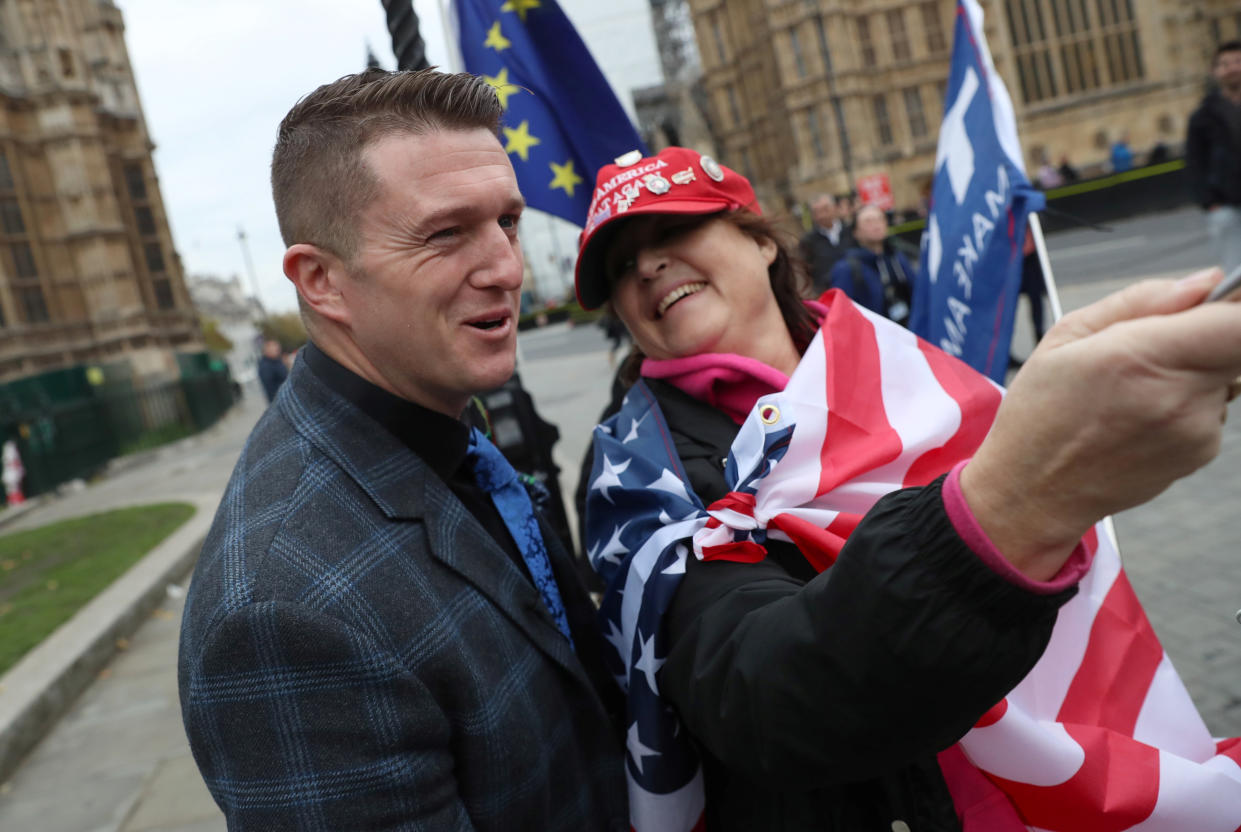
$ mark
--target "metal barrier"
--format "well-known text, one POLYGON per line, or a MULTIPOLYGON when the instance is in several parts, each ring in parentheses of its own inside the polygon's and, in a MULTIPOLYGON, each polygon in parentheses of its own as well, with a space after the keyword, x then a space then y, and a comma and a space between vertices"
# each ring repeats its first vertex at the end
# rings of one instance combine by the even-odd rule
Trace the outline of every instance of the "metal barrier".
POLYGON ((65 482, 94 475, 115 457, 168 443, 212 426, 236 401, 235 388, 226 369, 188 375, 177 380, 136 390, 126 384, 101 387, 92 396, 3 414, 0 423, 0 438, 15 438, 26 473, 23 490, 27 497, 48 491, 65 482))
MULTIPOLYGON (((1086 224, 1104 225, 1109 222, 1145 214, 1174 210, 1194 203, 1184 159, 1178 159, 1156 165, 1137 168, 1120 174, 1112 174, 1059 187, 1046 192, 1047 208, 1040 216, 1044 231, 1049 233, 1086 224)), ((902 243, 906 243, 914 252, 919 249, 926 220, 918 219, 892 226, 890 233, 902 243)))

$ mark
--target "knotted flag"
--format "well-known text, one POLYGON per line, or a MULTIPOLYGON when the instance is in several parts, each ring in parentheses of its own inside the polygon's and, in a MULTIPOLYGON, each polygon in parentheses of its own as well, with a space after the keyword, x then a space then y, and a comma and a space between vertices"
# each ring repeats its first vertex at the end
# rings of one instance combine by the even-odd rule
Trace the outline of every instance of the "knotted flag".
POLYGON ((931 208, 921 245, 921 264, 915 283, 909 329, 996 381, 1003 381, 1007 368, 1022 267, 1022 250, 1028 213, 1042 209, 1045 197, 1031 185, 1025 174, 1012 104, 1002 80, 996 72, 982 31, 983 13, 976 0, 958 0, 951 66, 931 193, 931 208))
MULTIPOLYGON (((656 403, 644 384, 635 385, 620 412, 597 429, 587 512, 588 557, 609 586, 600 611, 612 652, 608 660, 629 697, 628 763, 632 825, 637 832, 685 832, 701 822, 704 803, 701 768, 676 713, 659 698, 657 673, 667 653, 661 619, 670 604, 690 556, 748 561, 761 559, 768 536, 794 542, 816 569, 830 568, 848 535, 881 496, 903 487, 925 485, 974 453, 991 426, 1003 392, 988 379, 890 321, 859 308, 835 290, 827 295, 828 317, 783 392, 760 398, 733 443, 724 471, 732 494, 706 508, 691 491, 656 403)), ((958 743, 965 756, 1006 794, 1031 831, 1092 832, 1099 830, 1192 830, 1232 832, 1241 826, 1241 740, 1213 740, 1140 607, 1109 537, 1096 527, 1084 542, 1095 556, 1077 595, 1062 608, 1045 654, 1024 680, 958 743)))
POLYGON ((459 44, 466 71, 483 76, 495 89, 505 112, 502 139, 513 163, 520 189, 530 206, 582 226, 586 218, 595 172, 618 156, 635 149, 648 153, 612 90, 574 28, 554 0, 457 0, 455 5, 459 26, 459 44))

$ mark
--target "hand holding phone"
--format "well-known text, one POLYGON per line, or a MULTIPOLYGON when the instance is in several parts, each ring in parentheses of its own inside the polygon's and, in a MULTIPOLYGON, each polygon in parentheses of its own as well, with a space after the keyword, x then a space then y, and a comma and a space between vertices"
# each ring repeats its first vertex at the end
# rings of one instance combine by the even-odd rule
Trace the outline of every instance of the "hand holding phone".
POLYGON ((1209 293, 1203 302, 1212 302, 1226 299, 1236 291, 1241 288, 1241 266, 1235 269, 1209 293))

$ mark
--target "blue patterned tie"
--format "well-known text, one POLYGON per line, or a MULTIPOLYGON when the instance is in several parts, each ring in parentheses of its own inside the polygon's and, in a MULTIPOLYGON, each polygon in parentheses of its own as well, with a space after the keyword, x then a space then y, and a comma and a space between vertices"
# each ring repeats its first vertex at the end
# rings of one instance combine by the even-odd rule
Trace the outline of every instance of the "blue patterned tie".
POLYGON ((554 578, 543 538, 528 494, 519 479, 516 471, 502 454, 478 429, 473 428, 467 455, 472 462, 476 483, 489 494, 519 550, 545 605, 562 634, 573 644, 564 607, 554 578))

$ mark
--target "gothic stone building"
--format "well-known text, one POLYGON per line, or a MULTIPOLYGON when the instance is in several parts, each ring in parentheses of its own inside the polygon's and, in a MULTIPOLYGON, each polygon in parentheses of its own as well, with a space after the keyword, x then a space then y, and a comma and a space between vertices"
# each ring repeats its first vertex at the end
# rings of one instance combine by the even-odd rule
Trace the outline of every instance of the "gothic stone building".
POLYGON ((172 241, 151 156, 154 147, 148 134, 125 44, 121 11, 108 0, 0 0, 0 382, 78 364, 126 364, 135 377, 151 379, 176 375, 178 351, 202 351, 201 337, 172 241))
MULTIPOLYGON (((933 169, 954 28, 955 0, 689 0, 714 118, 721 126, 720 160, 752 177, 764 205, 786 210, 822 191, 843 193, 864 175, 887 173, 897 208, 914 208, 933 169)), ((1085 173, 1101 171, 1112 142, 1126 136, 1139 161, 1160 141, 1174 150, 1181 145, 1188 116, 1203 93, 1215 44, 1241 35, 1241 13, 1235 0, 982 0, 988 45, 1013 99, 1029 173, 1045 158, 1057 164, 1064 156, 1085 173)))

